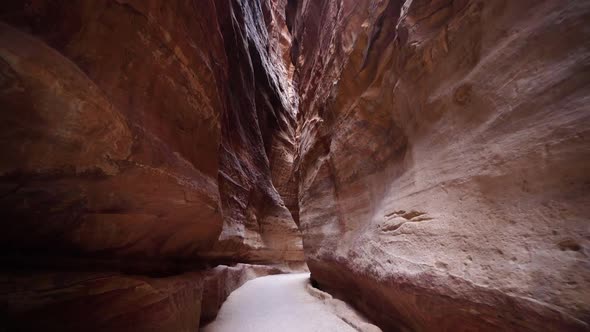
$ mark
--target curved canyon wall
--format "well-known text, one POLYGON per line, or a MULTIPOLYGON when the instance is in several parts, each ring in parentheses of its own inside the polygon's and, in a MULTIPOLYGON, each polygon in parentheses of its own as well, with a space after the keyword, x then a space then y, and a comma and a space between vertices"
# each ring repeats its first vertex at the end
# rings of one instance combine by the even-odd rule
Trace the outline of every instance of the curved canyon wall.
MULTIPOLYGON (((3 156, 0 166, 0 236, 3 294, 0 301, 0 321, 13 321, 18 331, 39 328, 54 330, 126 330, 132 325, 138 330, 194 331, 198 326, 203 282, 207 300, 221 288, 224 297, 239 283, 223 283, 211 290, 200 272, 187 276, 175 274, 227 262, 276 263, 303 262, 301 237, 290 211, 297 202, 296 185, 291 175, 295 150, 295 119, 296 95, 291 84, 290 39, 285 20, 285 1, 208 0, 204 1, 120 0, 62 1, 38 0, 32 1, 3 1, 0 5, 0 97, 2 103, 0 145, 3 156), (85 323, 76 320, 85 316, 85 323)), ((270 272, 264 269, 252 274, 244 268, 233 274, 252 277, 270 272)), ((217 308, 208 308, 203 316, 210 320, 217 308)))
MULTIPOLYGON (((17 29, 3 25, 2 51, 4 80, 3 102, 10 107, 3 122, 2 146, 8 155, 2 165, 4 221, 21 220, 2 240, 1 245, 20 250, 43 250, 46 255, 58 251, 105 254, 109 257, 139 256, 143 257, 188 259, 200 256, 223 258, 241 257, 245 260, 302 259, 296 226, 280 195, 272 184, 272 166, 289 176, 294 150, 294 107, 280 39, 268 37, 286 30, 284 20, 276 19, 270 3, 229 1, 209 2, 115 1, 68 2, 36 1, 29 5, 19 1, 2 3, 2 18, 17 29), (223 244, 217 243, 220 232, 223 244), (284 236, 279 242, 274 235, 284 236)), ((279 183, 289 197, 289 186, 279 183)))
POLYGON ((193 331, 213 318, 229 293, 250 278, 289 270, 269 265, 303 263, 304 256, 316 285, 354 304, 387 331, 559 331, 590 330, 590 228, 590 157, 588 96, 590 92, 590 5, 589 1, 429 0, 96 0, 83 1, 5 0, 0 5, 0 148, 4 155, 0 164, 0 320, 16 331, 54 330, 65 331, 193 331), (221 266, 238 262, 269 264, 221 266))
POLYGON ((297 171, 299 179, 299 224, 303 234, 307 263, 318 286, 345 297, 388 330, 445 331, 557 331, 590 329, 590 273, 589 256, 590 174, 588 110, 590 45, 590 5, 589 1, 367 0, 292 0, 287 16, 293 37, 292 57, 300 96, 297 171))

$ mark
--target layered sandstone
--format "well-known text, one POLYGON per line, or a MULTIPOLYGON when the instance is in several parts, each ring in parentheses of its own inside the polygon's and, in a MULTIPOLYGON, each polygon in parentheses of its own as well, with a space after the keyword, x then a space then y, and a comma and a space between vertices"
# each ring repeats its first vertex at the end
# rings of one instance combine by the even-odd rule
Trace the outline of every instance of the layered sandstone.
POLYGON ((253 261, 278 260, 303 260, 299 231, 283 198, 293 204, 295 183, 290 181, 295 150, 295 113, 292 87, 289 83, 289 74, 283 53, 287 41, 278 37, 286 33, 286 26, 280 10, 282 2, 271 1, 226 1, 216 3, 227 56, 230 64, 226 88, 229 93, 227 110, 221 118, 222 140, 220 147, 219 182, 224 218, 224 226, 218 242, 210 253, 211 257, 246 256, 241 258, 253 261))
POLYGON ((20 330, 76 330, 195 331, 198 327, 202 293, 208 294, 203 303, 205 321, 211 318, 232 289, 260 272, 228 269, 212 279, 205 270, 222 262, 300 263, 303 259, 301 237, 290 211, 297 204, 296 185, 291 175, 295 150, 295 98, 288 59, 290 46, 283 1, 209 0, 202 1, 128 0, 56 1, 49 0, 19 1, 0 2, 0 146, 3 156, 0 166, 0 238, 3 287, 0 316, 9 319, 20 330))
POLYGON ((193 272, 170 276, 155 277, 107 272, 86 272, 72 271, 32 273, 28 271, 4 273, 0 276, 0 310, 2 321, 2 328, 11 331, 166 331, 174 332, 198 330, 200 321, 208 321, 216 317, 220 305, 227 297, 229 293, 251 279, 262 276, 288 272, 287 270, 276 267, 239 264, 233 267, 221 266, 206 272, 193 272))
POLYGON ((159 259, 240 259, 245 261, 302 260, 301 247, 297 228, 272 180, 293 200, 289 187, 279 177, 289 178, 294 150, 294 110, 283 55, 286 42, 274 36, 287 30, 283 19, 269 13, 271 2, 207 1, 196 4, 190 1, 98 1, 70 2, 36 1, 30 4, 17 1, 2 2, 0 18, 11 25, 2 25, 1 51, 3 87, 1 96, 4 107, 1 144, 6 156, 2 162, 2 222, 12 225, 2 235, 1 246, 12 251, 29 251, 58 256, 93 255, 110 258, 159 259))
POLYGON ((0 152, 0 257, 4 271, 0 275, 0 319, 20 330, 82 330, 192 331, 213 318, 229 293, 251 277, 284 271, 270 267, 213 267, 221 262, 300 263, 303 259, 300 228, 312 277, 319 287, 355 304, 385 330, 449 331, 464 330, 590 330, 589 197, 588 110, 590 47, 590 5, 587 1, 431 0, 156 0, 24 1, 8 0, 0 2, 0 152))
POLYGON ((300 96, 298 160, 300 222, 309 269, 320 287, 345 297, 387 329, 425 331, 588 330, 590 322, 590 281, 588 216, 590 212, 588 111, 590 44, 589 30, 590 4, 586 1, 367 1, 302 1, 291 6, 293 43, 292 54, 300 96))

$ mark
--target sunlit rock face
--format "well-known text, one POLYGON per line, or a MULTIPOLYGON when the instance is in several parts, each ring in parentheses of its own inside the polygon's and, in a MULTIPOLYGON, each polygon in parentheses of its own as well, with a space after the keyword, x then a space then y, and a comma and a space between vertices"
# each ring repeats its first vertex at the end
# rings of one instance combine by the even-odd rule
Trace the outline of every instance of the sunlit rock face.
POLYGON ((299 183, 299 217, 309 269, 320 286, 346 298, 387 329, 424 331, 585 330, 590 322, 590 281, 588 216, 590 212, 589 112, 588 108, 590 45, 590 4, 586 1, 351 1, 291 1, 287 15, 293 37, 292 57, 300 96, 297 168, 299 183))

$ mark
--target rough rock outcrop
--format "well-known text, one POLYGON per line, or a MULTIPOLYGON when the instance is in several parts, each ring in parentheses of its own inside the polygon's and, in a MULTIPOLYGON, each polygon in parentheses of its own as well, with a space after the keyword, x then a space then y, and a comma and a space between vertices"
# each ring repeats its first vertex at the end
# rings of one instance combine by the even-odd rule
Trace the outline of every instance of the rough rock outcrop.
POLYGON ((590 241, 587 219, 590 212, 588 106, 590 46, 588 1, 485 1, 473 0, 355 1, 303 0, 289 6, 293 39, 292 58, 296 66, 295 78, 300 92, 298 159, 300 222, 309 269, 319 286, 343 296, 390 330, 444 331, 551 330, 586 330, 590 328, 590 267, 588 260, 590 241))

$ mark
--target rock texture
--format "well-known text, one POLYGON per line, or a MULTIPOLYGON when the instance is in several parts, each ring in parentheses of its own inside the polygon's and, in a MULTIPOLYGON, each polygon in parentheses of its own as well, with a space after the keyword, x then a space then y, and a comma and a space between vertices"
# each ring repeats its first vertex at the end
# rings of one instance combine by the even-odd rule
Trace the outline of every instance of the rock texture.
POLYGON ((194 272, 168 277, 151 277, 101 272, 51 272, 31 274, 27 272, 7 273, 0 276, 0 304, 2 328, 11 331, 162 331, 178 332, 198 330, 200 320, 209 320, 215 317, 220 306, 229 293, 250 279, 270 274, 283 273, 287 270, 275 267, 238 264, 234 267, 219 266, 209 272, 194 272))
POLYGON ((293 38, 292 54, 300 96, 297 169, 299 180, 299 217, 309 269, 319 286, 348 299, 387 330, 448 331, 557 331, 590 329, 590 236, 587 219, 590 214, 589 146, 590 37, 586 22, 590 19, 590 4, 586 1, 480 1, 476 0, 352 1, 293 1, 288 12, 293 38))
POLYGON ((240 1, 117 1, 97 0, 68 3, 51 1, 4 1, 0 6, 1 31, 2 87, 0 96, 3 107, 0 143, 5 154, 1 167, 1 219, 6 225, 0 243, 7 251, 60 256, 82 255, 116 259, 146 259, 275 261, 303 259, 299 232, 280 194, 293 201, 295 183, 289 184, 294 150, 294 104, 284 54, 289 42, 283 17, 278 14, 281 3, 240 1))
POLYGON ((590 231, 586 222, 590 211, 590 113, 587 106, 590 89, 590 5, 589 1, 527 0, 86 0, 5 0, 0 3, 0 205, 1 317, 19 329, 80 330, 193 330, 213 317, 228 293, 250 276, 277 270, 213 267, 223 262, 291 263, 306 260, 318 286, 352 302, 385 330, 487 331, 590 330, 590 231))
POLYGON ((215 4, 220 15, 220 27, 224 40, 229 63, 236 65, 229 67, 227 88, 230 93, 228 100, 228 110, 221 118, 222 140, 220 150, 219 183, 224 216, 224 228, 211 255, 224 257, 245 254, 247 259, 256 261, 284 259, 289 260, 303 260, 299 231, 289 210, 283 201, 281 193, 291 205, 296 197, 293 191, 296 185, 291 179, 295 149, 295 129, 294 96, 285 64, 284 49, 288 41, 277 37, 285 35, 287 29, 280 12, 280 3, 249 1, 221 1, 215 4))
POLYGON ((0 152, 0 250, 2 290, 0 318, 10 320, 15 330, 192 331, 198 329, 202 293, 207 294, 203 304, 205 320, 213 318, 218 307, 232 289, 268 268, 216 268, 205 278, 206 269, 222 262, 301 263, 303 259, 301 237, 290 209, 297 215, 297 186, 293 176, 296 95, 289 81, 294 69, 289 60, 290 40, 285 18, 286 1, 250 0, 167 0, 7 1, 0 2, 0 152), (185 276, 181 272, 199 270, 185 276))
POLYGON ((64 43, 51 48, 41 41, 6 25, 2 25, 2 103, 7 106, 3 112, 2 148, 10 155, 2 162, 2 222, 11 225, 2 236, 2 246, 11 251, 25 250, 57 255, 96 254, 111 257, 190 257, 212 245, 221 230, 222 223, 216 180, 216 140, 220 139, 218 125, 214 120, 214 111, 194 104, 217 96, 214 88, 198 99, 175 86, 197 74, 182 73, 182 64, 169 52, 167 59, 175 64, 168 66, 170 74, 163 74, 164 59, 155 58, 156 49, 142 57, 133 56, 148 47, 132 27, 118 27, 119 43, 108 20, 118 19, 124 24, 143 19, 126 7, 110 6, 113 13, 80 5, 63 12, 36 13, 30 20, 37 23, 38 15, 48 20, 79 22, 80 26, 63 28, 46 22, 39 29, 64 43), (211 142, 200 155, 184 156, 181 151, 199 143, 195 136, 199 126, 210 128, 203 141, 211 142), (195 126, 193 134, 178 127, 178 123, 191 123, 195 126), (103 12, 102 20, 82 15, 92 15, 103 12), (174 112, 166 112, 165 99, 174 112), (137 36, 125 36, 125 31, 137 36), (82 27, 85 20, 91 24, 82 27))

